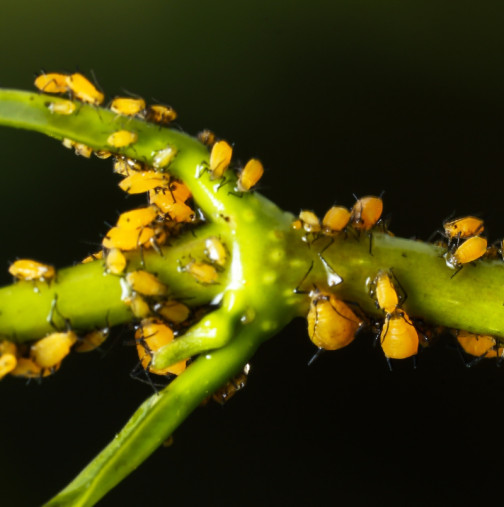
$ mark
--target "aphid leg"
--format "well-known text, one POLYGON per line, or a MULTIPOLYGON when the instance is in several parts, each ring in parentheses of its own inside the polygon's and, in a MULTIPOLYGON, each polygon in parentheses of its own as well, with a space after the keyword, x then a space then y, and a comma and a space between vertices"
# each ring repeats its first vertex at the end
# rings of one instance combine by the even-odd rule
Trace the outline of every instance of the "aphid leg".
POLYGON ((389 268, 389 270, 393 276, 395 281, 400 289, 401 293, 399 296, 400 300, 400 305, 402 306, 406 301, 408 297, 408 295, 404 288, 398 279, 394 272, 393 268, 389 268))
POLYGON ((310 359, 307 364, 307 366, 311 366, 315 361, 321 355, 325 352, 325 349, 321 348, 318 348, 318 349, 315 353, 310 359))
POLYGON ((369 240, 369 253, 372 257, 373 256, 372 249, 373 236, 372 232, 368 232, 369 240))
POLYGON ((205 172, 209 172, 209 163, 206 161, 202 161, 196 168, 196 174, 195 176, 198 180, 205 172))
POLYGON ((334 238, 330 238, 330 240, 319 253, 319 256, 323 257, 322 256, 322 255, 334 242, 335 241, 334 238))
POLYGON ((390 358, 386 357, 385 358, 390 372, 392 372, 393 371, 392 364, 390 360, 390 358))
POLYGON ((464 265, 460 265, 462 266, 459 266, 451 276, 450 279, 453 279, 455 276, 456 275, 463 269, 464 265))
POLYGON ((314 261, 312 261, 306 273, 301 280, 298 285, 293 291, 296 294, 307 294, 311 291, 302 291, 299 287, 303 284, 313 268, 314 264, 314 261))

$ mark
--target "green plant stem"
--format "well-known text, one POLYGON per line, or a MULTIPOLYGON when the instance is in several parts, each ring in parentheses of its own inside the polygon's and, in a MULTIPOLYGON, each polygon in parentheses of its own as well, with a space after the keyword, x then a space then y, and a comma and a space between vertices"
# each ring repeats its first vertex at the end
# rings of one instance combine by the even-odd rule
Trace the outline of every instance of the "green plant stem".
POLYGON ((254 353, 260 342, 247 328, 243 328, 240 334, 225 347, 202 356, 181 375, 159 393, 151 396, 141 405, 123 429, 119 432, 111 443, 61 492, 46 504, 46 507, 64 506, 81 507, 93 505, 126 476, 136 468, 170 436, 174 431, 197 406, 229 378, 237 373, 254 353))

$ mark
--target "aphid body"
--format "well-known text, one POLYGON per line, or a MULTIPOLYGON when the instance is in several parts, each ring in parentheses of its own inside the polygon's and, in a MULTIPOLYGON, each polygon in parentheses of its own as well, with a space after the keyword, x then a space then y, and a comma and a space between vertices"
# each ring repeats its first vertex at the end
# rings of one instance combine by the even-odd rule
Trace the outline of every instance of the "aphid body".
POLYGON ((51 281, 55 276, 55 270, 53 266, 48 265, 29 259, 19 259, 9 266, 9 273, 19 280, 32 281, 51 281))

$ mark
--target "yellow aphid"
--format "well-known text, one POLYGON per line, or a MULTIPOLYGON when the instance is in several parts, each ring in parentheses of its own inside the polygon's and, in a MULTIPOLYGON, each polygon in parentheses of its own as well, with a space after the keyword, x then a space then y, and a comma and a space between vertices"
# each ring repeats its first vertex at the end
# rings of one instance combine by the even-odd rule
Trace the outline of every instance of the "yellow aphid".
POLYGON ((145 227, 139 230, 133 229, 127 229, 116 227, 114 227, 108 231, 102 242, 103 246, 108 249, 117 248, 124 251, 134 250, 146 244, 155 239, 156 235, 156 231, 149 227, 145 227))
POLYGON ((2 340, 4 341, 0 341, 0 380, 6 375, 14 370, 17 364, 17 348, 15 344, 6 340, 2 340))
POLYGON ((51 102, 45 103, 50 112, 54 114, 67 115, 73 114, 75 112, 76 106, 74 102, 67 100, 63 100, 55 102, 51 102))
POLYGON ((148 106, 146 112, 146 120, 154 123, 163 124, 167 124, 173 121, 177 118, 177 113, 172 107, 158 104, 148 106))
POLYGON ((169 146, 154 153, 152 166, 157 169, 162 168, 167 166, 172 162, 176 155, 178 151, 173 147, 169 146))
POLYGON ((123 229, 138 229, 150 225, 156 219, 157 213, 156 207, 150 206, 136 209, 126 212, 122 213, 119 217, 116 225, 123 229))
POLYGON ((184 203, 180 202, 169 202, 170 199, 166 199, 156 198, 153 203, 154 204, 159 207, 162 212, 171 220, 175 222, 193 222, 195 218, 195 214, 193 209, 184 203))
POLYGON ((112 155, 113 154, 109 151, 105 150, 98 150, 94 152, 94 153, 97 158, 103 159, 107 159, 111 157, 112 155))
POLYGON ((109 329, 107 326, 106 328, 95 330, 88 333, 78 340, 74 347, 74 350, 79 353, 83 353, 95 350, 97 348, 106 340, 109 335, 109 329))
POLYGON ((445 255, 446 262, 449 267, 460 270, 463 265, 479 259, 486 253, 487 245, 487 241, 485 238, 478 236, 472 236, 466 240, 452 252, 453 251, 448 251, 445 255))
POLYGON ((145 167, 143 163, 133 159, 126 157, 119 157, 114 160, 113 171, 118 174, 125 176, 129 176, 133 172, 142 171, 145 167))
POLYGON ((146 106, 145 101, 141 98, 119 97, 115 97, 110 106, 110 110, 118 114, 129 116, 133 116, 137 115, 141 113, 145 110, 146 106))
POLYGON ((322 230, 325 235, 334 235, 344 230, 348 224, 350 220, 350 211, 346 208, 342 206, 332 206, 326 213, 322 221, 322 230))
POLYGON ((382 349, 386 358, 397 359, 404 359, 418 354, 419 339, 418 334, 408 315, 402 310, 397 310, 392 313, 387 313, 385 319, 380 336, 380 341, 382 349))
POLYGON ((165 324, 155 319, 144 319, 141 323, 135 334, 135 338, 137 345, 137 350, 142 367, 151 373, 159 375, 165 375, 169 373, 178 375, 184 371, 186 367, 186 359, 166 368, 160 369, 156 369, 151 366, 153 356, 158 350, 172 342, 174 338, 173 331, 165 324))
POLYGON ((168 287, 164 284, 154 275, 144 270, 131 271, 126 276, 126 280, 132 290, 143 295, 150 296, 165 296, 168 292, 168 287))
POLYGON ((297 219, 292 222, 292 228, 295 230, 301 230, 303 226, 303 224, 301 220, 299 219, 297 219))
POLYGON ((10 373, 12 376, 26 378, 39 378, 46 377, 50 375, 55 371, 59 369, 60 365, 59 363, 51 368, 43 368, 34 362, 32 359, 21 357, 17 359, 17 365, 10 373))
POLYGON ((497 357, 497 343, 495 337, 488 335, 480 335, 471 333, 466 331, 461 330, 456 333, 457 340, 460 345, 467 354, 477 357, 493 358, 497 357))
POLYGON ((122 148, 130 145, 134 143, 138 140, 138 135, 134 132, 129 131, 125 130, 120 130, 111 134, 107 139, 107 144, 108 144, 116 148, 122 148))
POLYGON ((49 73, 47 74, 43 73, 36 78, 34 83, 37 88, 41 91, 45 93, 65 93, 68 89, 67 79, 68 77, 67 75, 58 73, 49 73))
POLYGON ((226 141, 222 140, 223 141, 219 141, 213 145, 210 156, 210 165, 211 179, 220 179, 229 166, 232 156, 232 148, 226 141))
POLYGON ((105 262, 107 272, 113 274, 118 275, 123 273, 125 269, 127 264, 127 260, 122 251, 117 248, 112 248, 107 254, 105 262))
POLYGON ((104 102, 104 94, 97 89, 86 77, 79 73, 74 73, 66 78, 67 87, 75 97, 83 102, 98 106, 104 102))
POLYGON ((65 332, 55 332, 39 340, 30 347, 30 356, 36 364, 42 368, 50 368, 54 367, 62 361, 69 353, 72 346, 77 340, 77 335, 72 331, 65 332))
POLYGON ((259 160, 255 159, 250 159, 247 163, 239 175, 239 178, 237 182, 237 189, 242 192, 248 191, 254 186, 255 186, 262 176, 264 172, 264 169, 262 164, 259 160))
POLYGON ((363 323, 343 301, 337 299, 333 294, 317 291, 314 295, 311 300, 310 310, 307 317, 308 325, 308 333, 311 341, 318 347, 327 350, 337 350, 346 346, 353 341, 356 333, 363 323))
POLYGON ((197 134, 197 136, 200 142, 201 142, 207 146, 211 147, 215 142, 216 138, 215 134, 211 131, 207 129, 204 130, 197 134))
POLYGON ((472 216, 468 216, 445 222, 443 225, 445 235, 450 241, 455 240, 465 239, 475 235, 481 234, 484 230, 484 223, 482 219, 472 216))
POLYGON ((51 281, 55 276, 55 270, 53 266, 48 265, 29 259, 19 259, 9 266, 9 273, 19 280, 34 281, 32 280, 41 281, 51 281))
POLYGON ((124 191, 131 194, 142 193, 156 188, 163 187, 167 188, 169 184, 169 176, 165 174, 153 171, 141 171, 130 174, 119 183, 119 187, 124 191))
POLYGON ((79 143, 65 137, 62 142, 63 146, 69 149, 74 148, 76 155, 82 156, 86 158, 90 158, 90 157, 93 152, 92 148, 82 143, 79 143))
POLYGON ((387 271, 380 271, 375 278, 371 287, 373 296, 375 297, 378 307, 383 310, 386 314, 393 313, 399 306, 399 300, 396 289, 391 276, 387 271))
POLYGON ((179 324, 187 320, 190 314, 190 309, 184 304, 174 300, 171 300, 160 303, 157 303, 153 308, 155 313, 164 319, 175 324, 179 324))
POLYGON ((101 250, 88 256, 81 261, 83 264, 95 261, 95 260, 99 260, 103 258, 103 250, 101 250))
POLYGON ((350 219, 353 227, 358 230, 370 231, 378 222, 383 212, 383 202, 380 197, 372 196, 367 196, 357 200, 353 207, 352 207, 350 219))
POLYGON ((181 270, 191 274, 196 280, 198 282, 205 285, 212 284, 216 283, 218 279, 218 273, 213 265, 203 262, 191 261, 186 265, 180 268, 181 270))
POLYGON ((305 231, 309 233, 315 233, 320 232, 321 228, 320 222, 318 217, 311 211, 304 210, 299 213, 299 218, 305 231))
POLYGON ((228 254, 226 249, 222 242, 217 237, 213 236, 205 239, 205 253, 212 263, 216 264, 220 267, 224 266, 226 262, 228 254))
POLYGON ((152 313, 149 305, 143 298, 143 297, 135 293, 123 299, 124 303, 129 306, 132 313, 136 318, 140 319, 148 317, 152 313))

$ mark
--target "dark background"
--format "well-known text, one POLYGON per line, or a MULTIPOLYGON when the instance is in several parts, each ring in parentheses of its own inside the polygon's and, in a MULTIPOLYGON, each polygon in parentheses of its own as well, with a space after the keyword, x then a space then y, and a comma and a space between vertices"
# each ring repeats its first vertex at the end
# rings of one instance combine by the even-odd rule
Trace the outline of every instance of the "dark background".
MULTIPOLYGON (((335 201, 351 206, 353 195, 384 193, 386 212, 392 216, 391 230, 398 235, 426 239, 449 214, 482 213, 492 242, 504 235, 503 213, 504 9, 501 2, 405 2, 345 1, 277 2, 128 1, 18 2, 3 0, 0 17, 0 86, 31 90, 33 75, 41 69, 93 72, 109 97, 127 90, 174 105, 184 129, 192 135, 207 126, 234 144, 237 158, 260 157, 267 169, 260 191, 287 210, 311 209, 321 214, 335 201)), ((488 506, 500 489, 500 426, 504 409, 504 369, 489 361, 466 370, 456 352, 442 345, 423 354, 415 371, 406 363, 390 373, 380 352, 371 347, 369 337, 306 366, 314 350, 306 335, 305 322, 298 320, 260 349, 253 361, 248 388, 224 407, 199 408, 176 433, 173 447, 159 450, 99 505, 333 505, 453 505, 465 500, 488 506)), ((39 385, 9 378, 2 380, 0 422, 2 468, 0 476, 1 505, 37 506, 64 486, 116 433, 143 399, 151 394, 150 388, 128 377, 135 362, 135 350, 118 344, 102 360, 98 355, 69 357, 58 374, 39 385)), ((55 141, 35 133, 0 128, 2 270, 0 283, 11 283, 6 268, 17 257, 33 257, 63 268, 93 251, 118 211, 128 209, 108 161, 78 159, 55 141)))

